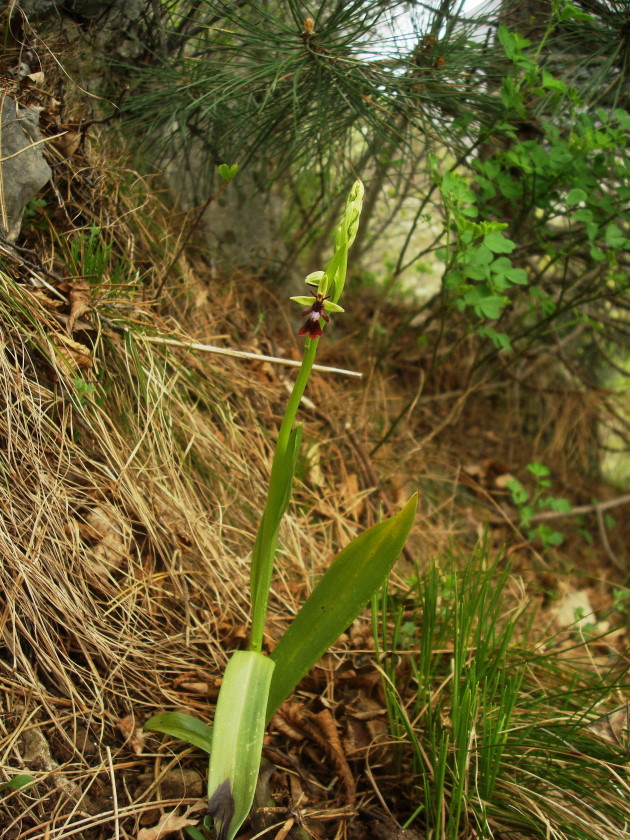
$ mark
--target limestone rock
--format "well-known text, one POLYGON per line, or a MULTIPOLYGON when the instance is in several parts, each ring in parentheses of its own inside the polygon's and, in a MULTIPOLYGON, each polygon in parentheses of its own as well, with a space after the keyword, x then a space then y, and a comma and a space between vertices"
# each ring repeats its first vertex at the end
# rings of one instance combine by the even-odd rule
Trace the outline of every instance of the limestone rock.
POLYGON ((27 204, 49 180, 51 176, 51 170, 43 155, 43 144, 39 125, 39 109, 19 107, 13 100, 6 96, 3 102, 1 121, 1 152, 0 227, 7 240, 14 242, 19 235, 24 210, 27 204))

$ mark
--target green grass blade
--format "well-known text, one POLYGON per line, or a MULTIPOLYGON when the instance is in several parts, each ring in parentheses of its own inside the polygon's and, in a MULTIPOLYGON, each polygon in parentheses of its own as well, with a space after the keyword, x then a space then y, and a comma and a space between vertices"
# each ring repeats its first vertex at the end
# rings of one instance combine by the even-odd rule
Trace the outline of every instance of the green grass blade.
POLYGON ((144 725, 144 730, 163 733, 183 740, 209 753, 211 752, 213 728, 192 715, 176 712, 165 712, 152 716, 144 725))
POLYGON ((417 503, 416 493, 398 514, 374 526, 356 538, 336 557, 279 642, 272 655, 276 668, 272 679, 267 714, 268 720, 302 678, 360 613, 387 576, 403 548, 414 519, 417 503))

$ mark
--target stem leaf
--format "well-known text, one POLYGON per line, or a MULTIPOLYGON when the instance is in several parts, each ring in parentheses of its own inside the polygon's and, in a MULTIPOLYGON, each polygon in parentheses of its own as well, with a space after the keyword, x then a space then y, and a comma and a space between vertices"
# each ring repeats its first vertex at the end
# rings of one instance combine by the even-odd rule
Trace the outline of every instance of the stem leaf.
POLYGON ((399 513, 374 526, 354 539, 334 560, 278 643, 271 657, 277 663, 272 679, 267 710, 267 720, 271 717, 303 677, 360 613, 390 572, 404 545, 414 520, 417 503, 416 493, 399 513))

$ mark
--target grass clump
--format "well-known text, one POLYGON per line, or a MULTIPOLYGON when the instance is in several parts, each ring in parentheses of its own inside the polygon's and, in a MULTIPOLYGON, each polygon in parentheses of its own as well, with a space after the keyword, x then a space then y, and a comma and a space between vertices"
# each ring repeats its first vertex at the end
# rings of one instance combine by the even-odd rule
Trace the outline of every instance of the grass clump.
POLYGON ((625 768, 628 760, 627 715, 628 661, 601 638, 590 644, 570 632, 537 640, 533 622, 534 614, 521 595, 515 598, 510 566, 489 561, 485 548, 480 548, 463 570, 430 568, 411 581, 405 596, 393 596, 384 591, 374 604, 374 637, 381 654, 382 680, 393 743, 391 747, 392 770, 408 780, 407 825, 423 826, 428 837, 445 840, 468 837, 555 838, 559 840, 610 840, 627 836, 629 788, 625 768))

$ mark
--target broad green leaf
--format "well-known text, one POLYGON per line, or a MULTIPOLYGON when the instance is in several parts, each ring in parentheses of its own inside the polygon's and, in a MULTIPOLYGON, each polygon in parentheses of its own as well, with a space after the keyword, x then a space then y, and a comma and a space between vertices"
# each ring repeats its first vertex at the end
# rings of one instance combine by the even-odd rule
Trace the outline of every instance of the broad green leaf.
POLYGON ((208 781, 209 812, 213 817, 218 837, 232 840, 248 815, 253 802, 260 765, 270 684, 275 664, 269 657, 255 651, 237 651, 232 656, 226 668, 217 703, 214 721, 213 746, 210 758, 208 781))
POLYGON ((478 302, 475 306, 475 310, 478 314, 491 320, 497 320, 500 316, 503 309, 508 302, 508 299, 502 296, 496 295, 489 295, 478 302))
POLYGON ((467 265, 478 267, 479 266, 488 266, 494 259, 493 254, 490 249, 483 244, 467 250, 465 258, 467 265))
POLYGON ((463 297, 463 301, 465 305, 473 307, 476 314, 480 317, 484 317, 493 320, 498 319, 504 307, 510 301, 507 297, 491 294, 486 286, 469 290, 463 297))
POLYGON ((416 493, 399 513, 374 526, 354 539, 333 561, 271 654, 276 666, 272 680, 267 711, 268 720, 303 677, 356 618, 386 578, 403 548, 414 520, 417 503, 416 493))
POLYGON ((549 476, 551 472, 549 467, 544 464, 537 461, 527 464, 527 470, 533 475, 539 477, 544 477, 549 476))
POLYGON ((553 512, 570 514, 572 510, 572 505, 568 499, 561 497, 551 498, 544 501, 544 506, 550 508, 553 512))
POLYGON ((194 716, 177 712, 165 712, 151 717, 144 725, 144 730, 163 733, 183 740, 209 753, 211 752, 213 728, 194 716))
POLYGON ((509 351, 512 348, 508 334, 498 332, 489 327, 482 327, 478 329, 478 334, 491 340, 497 349, 509 351))
POLYGON ((205 835, 198 829, 194 827, 189 827, 184 828, 185 833, 194 840, 206 840, 205 835))

